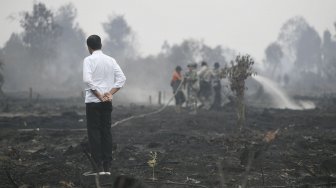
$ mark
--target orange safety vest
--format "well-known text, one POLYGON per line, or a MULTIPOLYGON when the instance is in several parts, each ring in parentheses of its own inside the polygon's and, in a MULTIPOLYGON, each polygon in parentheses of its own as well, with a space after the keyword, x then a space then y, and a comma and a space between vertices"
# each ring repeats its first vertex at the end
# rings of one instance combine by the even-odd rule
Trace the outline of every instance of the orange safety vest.
POLYGON ((179 74, 177 71, 174 71, 172 79, 172 81, 182 80, 182 76, 180 72, 179 74))

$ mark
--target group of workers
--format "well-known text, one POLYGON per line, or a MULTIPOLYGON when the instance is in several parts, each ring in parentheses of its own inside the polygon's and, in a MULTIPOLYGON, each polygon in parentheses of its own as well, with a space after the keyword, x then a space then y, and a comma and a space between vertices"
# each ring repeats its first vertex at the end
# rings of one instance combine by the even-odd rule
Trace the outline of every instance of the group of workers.
POLYGON ((207 63, 203 61, 199 70, 197 68, 197 63, 192 63, 187 65, 188 71, 182 74, 182 69, 180 65, 176 67, 172 77, 171 84, 175 96, 176 108, 176 112, 181 112, 182 105, 185 103, 186 109, 192 114, 196 114, 198 108, 211 109, 216 110, 220 110, 222 101, 221 100, 221 73, 220 66, 218 62, 214 63, 213 68, 210 68, 207 63))

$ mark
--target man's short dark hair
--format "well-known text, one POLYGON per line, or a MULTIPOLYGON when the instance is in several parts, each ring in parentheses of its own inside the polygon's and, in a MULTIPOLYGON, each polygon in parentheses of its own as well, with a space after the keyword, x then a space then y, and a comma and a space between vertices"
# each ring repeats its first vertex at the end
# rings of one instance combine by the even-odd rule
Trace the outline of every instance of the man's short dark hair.
POLYGON ((92 35, 88 37, 87 40, 87 46, 93 50, 98 50, 102 48, 101 38, 97 35, 92 35))

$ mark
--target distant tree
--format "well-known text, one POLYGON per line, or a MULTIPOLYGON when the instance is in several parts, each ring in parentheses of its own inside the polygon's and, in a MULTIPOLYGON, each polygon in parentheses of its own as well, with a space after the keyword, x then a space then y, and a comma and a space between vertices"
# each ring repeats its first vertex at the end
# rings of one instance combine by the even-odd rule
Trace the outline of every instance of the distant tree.
POLYGON ((13 33, 3 48, 4 52, 4 61, 6 65, 4 68, 4 74, 6 81, 6 86, 9 86, 11 90, 18 91, 26 90, 31 87, 38 92, 43 92, 50 91, 57 95, 54 91, 65 93, 70 95, 74 94, 78 95, 78 92, 81 88, 81 74, 82 70, 81 63, 84 57, 89 55, 85 46, 85 34, 75 21, 77 14, 76 9, 70 4, 61 7, 55 12, 51 11, 42 3, 34 3, 32 11, 25 12, 21 18, 20 23, 23 29, 22 33, 18 34, 13 33))
POLYGON ((286 50, 287 54, 285 55, 290 56, 294 56, 295 59, 296 50, 298 41, 304 31, 308 29, 309 25, 303 17, 298 16, 290 19, 284 23, 280 30, 280 32, 278 36, 278 43, 284 47, 283 50, 286 50))
POLYGON ((3 50, 2 48, 3 53, 3 57, 11 56, 10 57, 10 58, 14 58, 12 57, 15 56, 22 55, 23 51, 27 50, 27 49, 22 39, 21 35, 16 33, 12 33, 9 39, 8 40, 5 44, 3 50), (20 52, 20 54, 17 53, 20 52))
POLYGON ((251 55, 240 55, 236 56, 235 61, 231 61, 231 67, 227 68, 224 70, 224 74, 226 75, 230 82, 230 86, 231 90, 235 93, 236 97, 237 122, 238 128, 242 129, 245 123, 245 106, 244 99, 246 86, 245 85, 245 80, 249 77, 254 74, 256 74, 252 69, 253 63, 254 65, 254 60, 249 56, 251 55))
POLYGON ((324 31, 323 36, 323 45, 328 48, 331 44, 332 43, 332 39, 331 34, 329 30, 325 30, 327 31, 324 31))
POLYGON ((200 51, 201 50, 203 45, 202 42, 196 40, 190 39, 186 40, 185 40, 180 44, 176 44, 171 47, 169 51, 169 53, 167 57, 168 61, 169 62, 174 66, 178 65, 183 66, 187 66, 187 64, 197 62, 202 60, 202 59, 200 51))
POLYGON ((180 44, 176 44, 170 47, 168 44, 165 44, 164 53, 168 60, 173 66, 180 65, 185 66, 190 63, 198 63, 204 60, 210 63, 219 62, 223 64, 226 64, 226 59, 223 48, 220 46, 213 48, 205 44, 201 41, 192 39, 187 39, 189 40, 185 40, 180 44))
POLYGON ((48 9, 43 3, 35 3, 33 6, 33 12, 23 12, 23 16, 20 22, 21 25, 24 30, 23 33, 23 41, 29 49, 33 56, 39 61, 46 59, 54 55, 55 51, 54 47, 57 41, 57 37, 61 34, 61 29, 55 22, 54 15, 52 11, 48 9))
POLYGON ((314 28, 309 25, 303 17, 294 17, 286 22, 282 27, 278 39, 278 43, 281 45, 285 55, 294 63, 296 71, 298 70, 302 72, 311 72, 318 73, 320 72, 319 68, 321 64, 321 50, 320 48, 321 44, 321 40, 317 32, 314 28))
POLYGON ((128 24, 123 15, 117 15, 115 16, 110 18, 108 22, 107 23, 103 23, 103 27, 107 35, 107 39, 105 41, 103 45, 105 53, 109 54, 118 59, 133 58, 137 56, 137 55, 134 42, 135 42, 133 32, 131 28, 128 24))
MULTIPOLYGON (((65 41, 59 44, 62 48, 66 48, 68 51, 69 49, 73 52, 71 54, 82 57, 87 54, 87 50, 85 44, 85 35, 83 31, 75 21, 75 19, 77 15, 77 11, 73 4, 69 4, 62 6, 59 8, 55 17, 55 24, 59 26, 60 27, 62 31, 61 35, 58 36, 60 41, 65 41)), ((75 62, 71 62, 69 63, 73 63, 75 62)))
POLYGON ((224 52, 222 47, 220 46, 218 46, 214 48, 212 48, 206 45, 203 45, 200 51, 202 59, 207 61, 210 65, 216 63, 214 62, 219 62, 224 65, 228 63, 227 62, 225 55, 224 57, 224 52))
POLYGON ((302 70, 306 72, 311 72, 319 74, 321 74, 321 61, 322 63, 321 54, 321 40, 319 35, 315 29, 311 27, 309 27, 305 32, 304 31, 298 41, 297 50, 297 54, 296 65, 302 70))
POLYGON ((328 80, 333 81, 335 81, 336 79, 336 53, 335 55, 336 49, 336 41, 332 39, 332 37, 331 33, 327 30, 328 31, 325 31, 323 35, 322 52, 323 70, 323 72, 328 80))
POLYGON ((5 44, 3 50, 3 63, 6 65, 3 70, 3 76, 6 81, 6 85, 10 86, 10 90, 22 90, 22 88, 30 86, 31 77, 37 75, 31 72, 37 67, 32 66, 33 58, 29 53, 25 45, 22 40, 22 37, 18 34, 13 33, 5 44))
POLYGON ((268 63, 272 68, 271 75, 275 75, 274 74, 277 68, 280 64, 284 54, 283 53, 281 47, 278 43, 274 42, 267 47, 265 51, 266 57, 266 63, 268 63))
POLYGON ((171 47, 170 46, 168 42, 168 41, 165 40, 161 47, 161 53, 166 54, 168 54, 171 47))
POLYGON ((78 25, 75 21, 77 14, 77 10, 72 4, 68 4, 60 7, 57 11, 55 15, 55 22, 62 30, 61 36, 58 36, 58 40, 63 42, 56 43, 56 51, 58 55, 54 60, 55 62, 51 67, 53 72, 58 84, 66 85, 73 88, 75 87, 79 87, 79 84, 81 81, 82 68, 79 63, 83 61, 83 58, 89 54, 85 45, 86 38, 84 33, 82 29, 78 25), (63 74, 60 78, 59 74, 60 70, 63 74))

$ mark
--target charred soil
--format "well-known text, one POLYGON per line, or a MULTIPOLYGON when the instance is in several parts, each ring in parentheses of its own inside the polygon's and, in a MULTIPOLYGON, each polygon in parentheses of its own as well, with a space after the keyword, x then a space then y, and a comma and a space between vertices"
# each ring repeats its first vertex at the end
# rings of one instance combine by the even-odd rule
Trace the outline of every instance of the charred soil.
MULTIPOLYGON (((112 128, 114 146, 113 151, 113 175, 105 183, 105 187, 110 187, 120 174, 139 180, 147 187, 237 187, 241 185, 249 187, 266 186, 313 186, 318 187, 322 184, 330 185, 336 181, 336 110, 332 101, 313 110, 298 111, 292 110, 264 109, 248 107, 245 129, 239 132, 236 125, 236 114, 233 106, 228 105, 221 111, 210 111, 200 110, 197 115, 190 115, 185 111, 176 114, 173 107, 169 107, 160 113, 145 117, 131 120, 112 128), (155 181, 151 180, 153 170, 148 164, 150 152, 157 152, 157 165, 154 170, 155 181), (266 132, 280 130, 274 139, 269 142, 264 141, 266 132)), ((29 103, 22 101, 9 101, 3 108, 4 112, 0 113, 0 187, 95 187, 94 182, 81 175, 85 172, 92 169, 89 161, 82 151, 81 145, 86 139, 86 133, 85 106, 76 100, 48 100, 29 103)), ((132 106, 115 106, 112 114, 113 122, 135 115, 153 111, 158 107, 132 106)))

